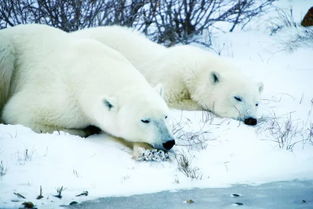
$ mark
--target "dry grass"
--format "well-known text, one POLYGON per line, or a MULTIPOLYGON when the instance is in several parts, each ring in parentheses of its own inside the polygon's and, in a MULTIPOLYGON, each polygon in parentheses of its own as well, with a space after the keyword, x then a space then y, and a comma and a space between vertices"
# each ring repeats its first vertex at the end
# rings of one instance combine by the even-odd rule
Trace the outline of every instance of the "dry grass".
POLYGON ((305 141, 311 143, 313 146, 313 124, 312 122, 306 130, 306 136, 305 141))
POLYGON ((299 133, 298 128, 293 122, 290 116, 287 120, 279 121, 277 117, 274 115, 268 122, 267 130, 273 138, 274 141, 278 144, 279 148, 293 151, 292 150, 296 144, 300 142, 301 141, 295 141, 295 139, 299 133))
MULTIPOLYGON (((174 154, 177 165, 178 170, 185 176, 193 180, 202 180, 203 176, 199 168, 193 165, 193 161, 194 157, 193 152, 196 151, 196 152, 207 148, 208 142, 215 139, 208 130, 214 126, 213 121, 216 116, 211 113, 206 111, 202 111, 201 116, 193 119, 183 116, 183 110, 180 121, 172 125, 172 131, 176 141, 176 145, 178 149, 174 154)), ((179 184, 179 179, 175 181, 179 184)))
POLYGON ((18 152, 18 160, 20 164, 24 164, 29 161, 31 161, 34 153, 33 151, 29 151, 29 149, 25 149, 25 151, 20 154, 18 152))
POLYGON ((286 49, 290 51, 293 51, 298 48, 302 46, 309 47, 313 48, 313 31, 312 26, 311 28, 307 28, 300 31, 295 34, 295 36, 286 43, 286 49))
POLYGON ((313 47, 313 31, 312 27, 304 27, 300 25, 301 20, 296 20, 293 14, 293 9, 291 8, 287 11, 286 11, 282 9, 277 9, 277 16, 271 20, 270 33, 272 35, 279 34, 284 36, 280 37, 281 39, 283 47, 282 45, 283 50, 293 51, 298 48, 302 46, 309 47, 313 47), (285 29, 292 29, 291 32, 284 30, 285 29), (288 36, 284 37, 285 34, 288 34, 288 36))
POLYGON ((187 177, 196 180, 200 180, 202 179, 202 175, 199 168, 195 167, 194 167, 190 164, 192 164, 191 156, 186 153, 182 153, 177 153, 175 156, 175 158, 177 162, 178 170, 182 173, 187 177))
POLYGON ((300 27, 300 22, 296 21, 293 14, 293 9, 291 8, 287 11, 278 8, 276 9, 277 13, 277 16, 271 20, 271 33, 269 34, 273 35, 281 31, 282 29, 287 28, 292 28, 292 27, 296 28, 300 27))
POLYGON ((313 124, 310 120, 306 121, 300 121, 293 119, 290 112, 290 114, 288 117, 280 117, 280 118, 275 115, 264 120, 258 127, 258 132, 264 134, 268 139, 272 140, 277 143, 279 148, 284 149, 292 152, 296 145, 303 145, 310 142, 313 146, 313 124))
POLYGON ((7 168, 3 163, 1 160, 0 165, 0 177, 3 176, 5 176, 7 172, 7 168))
POLYGON ((276 97, 271 99, 267 99, 268 104, 271 104, 270 107, 274 108, 271 116, 260 118, 259 123, 257 127, 257 133, 261 135, 266 140, 270 140, 276 142, 279 148, 284 149, 289 151, 293 151, 295 147, 303 146, 308 143, 313 145, 313 98, 308 100, 304 98, 304 94, 298 99, 287 94, 283 94, 289 97, 294 103, 292 104, 296 105, 299 111, 293 111, 282 114, 273 113, 276 112, 276 106, 283 102, 282 97, 276 97), (272 105, 272 103, 277 103, 276 105, 272 105))
POLYGON ((211 113, 203 111, 201 117, 198 130, 192 130, 191 126, 193 125, 193 121, 189 118, 185 118, 185 120, 181 120, 173 125, 172 126, 172 132, 177 142, 176 145, 177 146, 187 147, 189 149, 196 149, 201 150, 206 148, 207 146, 207 142, 211 140, 213 140, 208 129, 210 129, 210 125, 212 122, 215 116, 211 113))
POLYGON ((176 146, 184 146, 190 148, 195 148, 204 149, 207 147, 207 143, 208 139, 206 138, 206 134, 210 133, 207 131, 186 131, 183 129, 183 125, 179 123, 178 125, 177 123, 173 132, 174 136, 178 143, 177 142, 176 146))

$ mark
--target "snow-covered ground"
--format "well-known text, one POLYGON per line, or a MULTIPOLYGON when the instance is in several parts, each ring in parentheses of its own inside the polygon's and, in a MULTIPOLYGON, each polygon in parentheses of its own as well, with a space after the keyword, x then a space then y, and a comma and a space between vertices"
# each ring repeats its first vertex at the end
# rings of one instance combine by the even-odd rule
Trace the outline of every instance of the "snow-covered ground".
MULTIPOLYGON (((209 113, 172 110, 171 116, 172 124, 177 140, 177 145, 170 154, 172 160, 163 162, 139 162, 132 159, 130 150, 111 140, 105 134, 92 136, 85 139, 64 133, 44 134, 36 134, 29 129, 18 125, 0 125, 0 208, 19 207, 23 201, 31 201, 41 208, 56 208, 62 204, 68 204, 72 201, 81 201, 99 197, 138 194, 181 189, 217 187, 224 187, 234 184, 257 184, 276 181, 301 180, 313 180, 313 64, 313 48, 304 45, 291 51, 286 50, 286 43, 281 41, 293 37, 297 32, 292 28, 270 36, 269 29, 271 25, 267 18, 275 16, 275 10, 256 21, 243 31, 215 34, 214 47, 222 56, 234 58, 234 62, 253 77, 264 82, 265 87, 262 101, 259 109, 261 121, 256 127, 249 127, 235 120, 218 118, 209 113), (62 199, 56 198, 57 189, 63 186, 62 199), (36 200, 41 186, 44 198, 36 200), (75 196, 88 190, 89 196, 75 196), (23 195, 26 199, 20 198, 15 193, 23 195), (189 165, 184 165, 187 160, 189 165)), ((280 0, 276 5, 287 10, 292 6, 296 21, 300 19, 311 5, 310 1, 280 0)))

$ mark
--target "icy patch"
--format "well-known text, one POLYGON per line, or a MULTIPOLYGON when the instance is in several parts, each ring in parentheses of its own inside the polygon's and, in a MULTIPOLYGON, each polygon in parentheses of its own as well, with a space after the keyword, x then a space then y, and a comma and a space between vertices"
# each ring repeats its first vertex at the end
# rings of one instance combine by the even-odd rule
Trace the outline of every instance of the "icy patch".
POLYGON ((76 206, 68 207, 71 208, 91 208, 96 209, 125 208, 126 204, 128 209, 155 209, 164 208, 179 209, 183 208, 196 209, 205 209, 209 208, 222 209, 233 209, 237 208, 248 209, 293 209, 298 208, 305 209, 309 209, 313 208, 313 199, 311 195, 313 192, 313 185, 311 181, 302 182, 296 181, 291 182, 276 182, 257 186, 237 185, 227 188, 194 189, 190 190, 172 192, 168 191, 158 193, 125 197, 115 197, 103 198, 91 201, 84 202, 76 206))

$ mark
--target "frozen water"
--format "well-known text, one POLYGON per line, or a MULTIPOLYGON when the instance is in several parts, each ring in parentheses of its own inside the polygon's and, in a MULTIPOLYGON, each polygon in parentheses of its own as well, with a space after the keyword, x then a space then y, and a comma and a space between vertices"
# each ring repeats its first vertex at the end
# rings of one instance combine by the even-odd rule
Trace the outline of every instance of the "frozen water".
POLYGON ((69 207, 74 209, 116 209, 120 208, 135 209, 203 209, 232 209, 236 208, 249 209, 313 209, 313 181, 289 181, 287 182, 279 182, 263 184, 258 186, 237 185, 227 188, 220 188, 198 189, 186 190, 171 192, 173 191, 168 191, 150 194, 137 195, 126 197, 113 197, 103 198, 91 201, 84 202, 84 203, 69 207))

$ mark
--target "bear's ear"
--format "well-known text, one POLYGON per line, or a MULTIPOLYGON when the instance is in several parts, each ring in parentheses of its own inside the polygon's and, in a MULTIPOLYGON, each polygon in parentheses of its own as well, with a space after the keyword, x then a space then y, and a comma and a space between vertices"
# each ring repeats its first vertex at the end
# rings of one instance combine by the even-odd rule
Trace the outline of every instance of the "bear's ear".
POLYGON ((213 84, 219 83, 220 81, 220 77, 219 73, 213 71, 212 73, 211 71, 210 78, 213 84))
POLYGON ((114 98, 106 97, 107 98, 103 98, 103 101, 102 99, 104 105, 107 109, 109 111, 117 110, 118 107, 117 104, 116 100, 114 98))
POLYGON ((160 83, 159 83, 155 86, 154 87, 155 91, 163 98, 164 98, 164 89, 162 84, 160 83))
POLYGON ((264 88, 264 84, 261 82, 260 82, 257 84, 259 93, 263 93, 262 92, 264 88))

